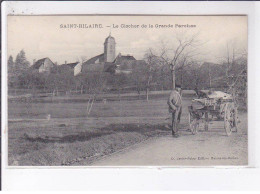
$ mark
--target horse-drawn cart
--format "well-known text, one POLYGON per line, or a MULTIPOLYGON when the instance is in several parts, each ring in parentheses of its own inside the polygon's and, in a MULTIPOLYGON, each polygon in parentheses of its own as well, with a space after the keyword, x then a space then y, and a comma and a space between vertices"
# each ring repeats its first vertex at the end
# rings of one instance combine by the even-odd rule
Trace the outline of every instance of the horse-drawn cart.
POLYGON ((209 122, 214 121, 224 121, 224 127, 227 135, 229 136, 233 132, 237 132, 237 109, 235 105, 234 101, 231 95, 220 91, 216 91, 212 92, 213 91, 201 90, 200 94, 198 99, 193 99, 191 106, 188 107, 189 111, 189 119, 190 129, 193 134, 197 134, 200 123, 204 123, 204 127, 207 132, 208 130, 208 126, 209 122))

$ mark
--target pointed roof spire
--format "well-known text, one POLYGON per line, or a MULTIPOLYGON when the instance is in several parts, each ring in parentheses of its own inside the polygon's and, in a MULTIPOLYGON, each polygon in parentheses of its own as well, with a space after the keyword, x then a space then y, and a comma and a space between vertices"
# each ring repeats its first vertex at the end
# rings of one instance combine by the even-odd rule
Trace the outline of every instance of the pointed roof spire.
POLYGON ((111 36, 111 27, 110 29, 109 36, 105 39, 105 43, 109 40, 111 40, 115 41, 114 37, 111 36))

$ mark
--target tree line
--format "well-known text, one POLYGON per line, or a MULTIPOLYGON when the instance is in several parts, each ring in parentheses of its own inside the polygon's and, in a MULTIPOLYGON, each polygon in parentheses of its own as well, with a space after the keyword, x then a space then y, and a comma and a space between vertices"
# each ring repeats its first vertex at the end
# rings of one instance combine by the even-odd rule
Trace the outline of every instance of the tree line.
POLYGON ((180 37, 176 36, 175 44, 171 47, 162 43, 161 48, 151 48, 146 51, 143 60, 146 62, 132 66, 132 73, 128 74, 114 74, 103 72, 84 72, 75 77, 72 70, 56 66, 47 74, 34 71, 30 68, 30 64, 26 58, 24 50, 21 50, 17 55, 15 61, 11 55, 8 60, 8 84, 10 89, 30 89, 31 91, 50 92, 57 95, 61 92, 70 93, 73 91, 79 93, 85 93, 94 94, 115 91, 119 93, 126 90, 139 93, 146 91, 147 101, 149 98, 149 92, 152 90, 169 90, 175 87, 175 83, 181 85, 183 89, 205 89, 216 88, 227 91, 236 95, 246 94, 247 88, 247 76, 246 72, 247 62, 247 53, 238 49, 233 45, 227 44, 224 54, 218 64, 204 62, 200 60, 201 54, 199 50, 203 43, 200 42, 197 35, 186 37, 180 37))
POLYGON ((171 82, 167 73, 168 69, 164 67, 160 68, 160 71, 151 70, 151 67, 149 63, 144 63, 133 66, 132 73, 130 74, 113 74, 105 72, 84 72, 76 76, 75 77, 72 69, 68 68, 62 68, 58 65, 54 66, 49 73, 41 73, 32 69, 30 64, 26 57, 25 51, 21 50, 17 55, 15 61, 12 55, 8 57, 8 86, 10 90, 23 89, 39 92, 51 92, 57 94, 63 92, 68 93, 72 91, 80 93, 97 93, 111 91, 121 92, 125 90, 130 91, 135 91, 139 93, 148 89, 146 88, 153 88, 153 90, 165 90, 171 88, 171 82), (151 77, 152 73, 154 77, 151 77))

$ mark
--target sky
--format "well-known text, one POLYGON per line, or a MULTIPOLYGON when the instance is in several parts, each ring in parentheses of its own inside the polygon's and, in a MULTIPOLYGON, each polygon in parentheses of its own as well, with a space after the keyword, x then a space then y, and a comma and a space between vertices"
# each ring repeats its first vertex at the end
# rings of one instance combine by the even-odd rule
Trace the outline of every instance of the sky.
POLYGON ((143 59, 144 55, 149 48, 158 49, 164 41, 169 48, 173 48, 176 43, 176 35, 182 35, 188 37, 198 33, 198 39, 204 44, 200 46, 200 58, 205 61, 218 63, 220 57, 224 55, 227 43, 231 41, 236 49, 247 50, 247 16, 93 16, 95 15, 77 16, 8 16, 7 37, 8 56, 12 55, 15 58, 18 52, 23 49, 29 62, 32 63, 35 58, 37 60, 45 57, 49 57, 54 62, 61 64, 65 62, 73 62, 83 59, 87 59, 103 53, 105 38, 110 34, 115 38, 116 44, 116 54, 120 53, 133 55, 137 59, 143 59), (87 26, 97 24, 103 28, 79 28, 81 23, 87 26), (171 27, 163 28, 156 28, 156 25, 171 25, 171 27), (73 24, 75 28, 63 28, 69 24, 73 24), (179 27, 186 24, 195 26, 197 27, 179 27), (125 28, 126 24, 131 28, 125 28), (149 27, 153 24, 153 28, 149 27))

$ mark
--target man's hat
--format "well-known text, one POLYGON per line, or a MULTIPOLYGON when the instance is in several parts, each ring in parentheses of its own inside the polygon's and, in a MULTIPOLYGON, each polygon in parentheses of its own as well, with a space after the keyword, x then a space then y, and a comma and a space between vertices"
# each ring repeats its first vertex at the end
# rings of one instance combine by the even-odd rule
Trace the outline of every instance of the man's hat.
POLYGON ((181 88, 181 85, 177 84, 175 84, 175 88, 181 88))

